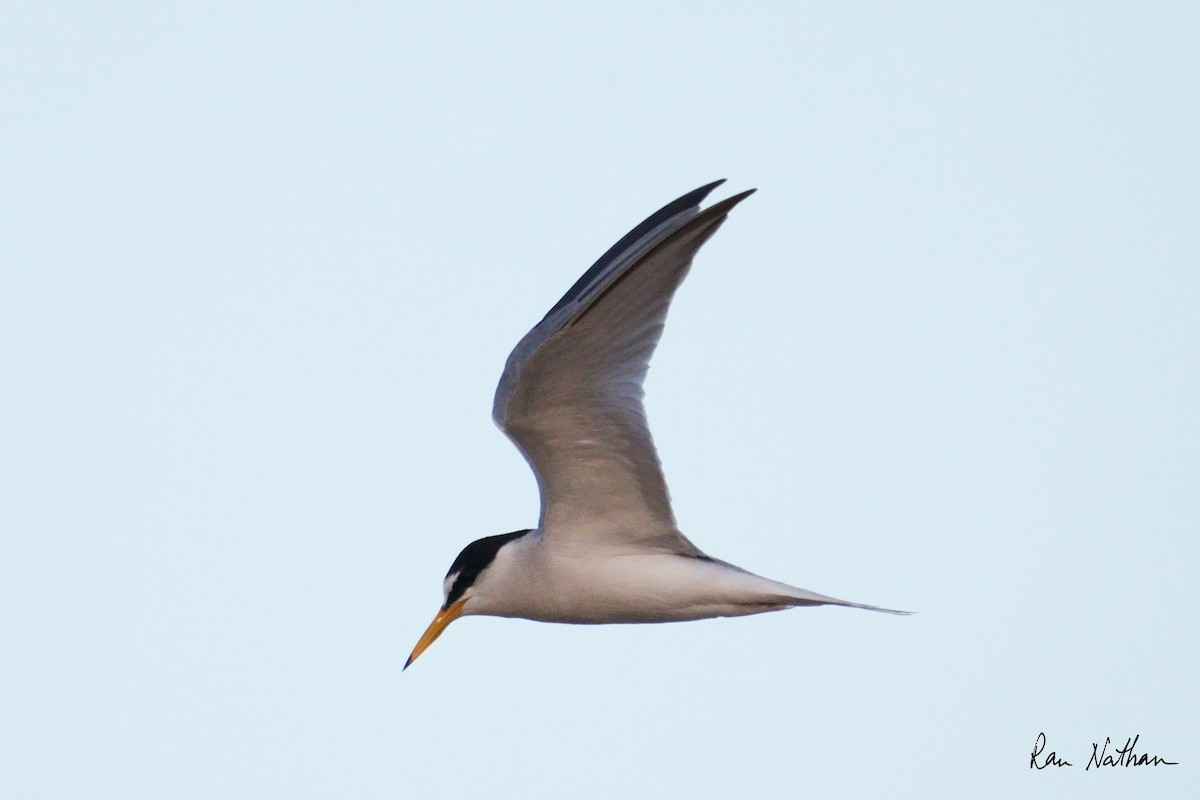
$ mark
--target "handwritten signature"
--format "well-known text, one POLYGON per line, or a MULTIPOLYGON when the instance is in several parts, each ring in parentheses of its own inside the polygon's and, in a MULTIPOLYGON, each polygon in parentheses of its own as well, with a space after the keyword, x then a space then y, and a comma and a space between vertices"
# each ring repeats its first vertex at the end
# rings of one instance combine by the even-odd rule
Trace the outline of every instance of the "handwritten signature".
MULTIPOLYGON (((1107 736, 1103 745, 1093 742, 1093 749, 1085 768, 1085 772, 1092 768, 1175 765, 1179 762, 1169 761, 1159 756, 1134 752, 1141 735, 1137 735, 1127 739, 1124 746, 1109 752, 1109 746, 1113 741, 1107 736)), ((1047 739, 1045 733, 1041 732, 1037 736, 1030 758, 1030 768, 1040 770, 1050 767, 1071 767, 1074 765, 1053 751, 1046 753, 1047 739)))

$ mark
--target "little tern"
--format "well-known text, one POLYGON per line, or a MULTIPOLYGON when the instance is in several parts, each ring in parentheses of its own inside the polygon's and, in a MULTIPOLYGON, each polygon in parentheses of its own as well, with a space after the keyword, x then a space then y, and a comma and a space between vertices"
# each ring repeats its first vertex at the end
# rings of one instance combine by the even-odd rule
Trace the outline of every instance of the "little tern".
POLYGON ((753 188, 700 210, 700 205, 721 180, 679 197, 634 228, 588 269, 510 353, 495 395, 492 418, 527 460, 536 477, 542 503, 538 528, 480 538, 463 548, 443 581, 444 603, 406 661, 405 670, 461 615, 485 615, 579 624, 668 622, 756 614, 800 606, 836 605, 900 614, 905 612, 845 601, 761 577, 704 553, 678 530, 643 405, 643 382, 663 329, 670 303, 698 251, 753 188))

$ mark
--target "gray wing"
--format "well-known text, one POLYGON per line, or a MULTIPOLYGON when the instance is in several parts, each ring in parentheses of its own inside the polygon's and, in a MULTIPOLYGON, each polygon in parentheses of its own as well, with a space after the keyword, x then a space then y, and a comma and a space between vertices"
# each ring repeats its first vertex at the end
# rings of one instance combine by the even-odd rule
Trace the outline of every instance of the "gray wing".
POLYGON ((647 423, 643 400, 643 382, 661 334, 670 303, 700 246, 717 230, 733 207, 754 191, 746 191, 699 212, 699 204, 722 180, 689 193, 655 213, 616 244, 583 275, 510 354, 496 393, 492 417, 528 460, 538 481, 542 504, 540 527, 546 540, 558 545, 663 550, 697 555, 701 552, 677 531, 665 481, 647 423))

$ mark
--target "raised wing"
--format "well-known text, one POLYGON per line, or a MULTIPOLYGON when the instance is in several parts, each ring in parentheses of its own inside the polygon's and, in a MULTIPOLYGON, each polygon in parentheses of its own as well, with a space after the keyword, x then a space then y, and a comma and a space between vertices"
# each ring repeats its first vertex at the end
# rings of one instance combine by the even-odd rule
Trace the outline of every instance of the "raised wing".
POLYGON ((518 344, 509 357, 495 396, 493 418, 530 463, 538 481, 542 504, 540 527, 547 543, 585 547, 659 549, 701 556, 701 552, 676 530, 665 481, 648 426, 643 401, 643 381, 661 335, 670 302, 701 245, 715 232, 735 205, 754 191, 746 191, 699 212, 699 204, 722 180, 685 195, 649 217, 600 258, 518 344))

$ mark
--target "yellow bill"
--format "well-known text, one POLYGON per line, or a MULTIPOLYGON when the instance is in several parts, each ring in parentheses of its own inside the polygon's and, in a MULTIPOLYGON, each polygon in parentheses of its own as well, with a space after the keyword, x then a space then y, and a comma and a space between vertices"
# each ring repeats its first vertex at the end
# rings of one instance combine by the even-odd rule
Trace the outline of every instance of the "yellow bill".
POLYGON ((419 640, 407 660, 403 669, 407 669, 442 633, 448 625, 463 614, 466 598, 461 598, 449 606, 440 610, 419 640))

